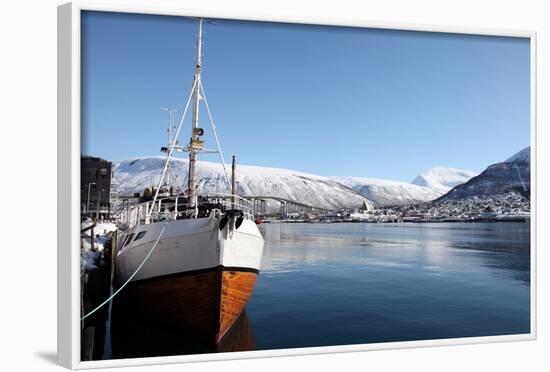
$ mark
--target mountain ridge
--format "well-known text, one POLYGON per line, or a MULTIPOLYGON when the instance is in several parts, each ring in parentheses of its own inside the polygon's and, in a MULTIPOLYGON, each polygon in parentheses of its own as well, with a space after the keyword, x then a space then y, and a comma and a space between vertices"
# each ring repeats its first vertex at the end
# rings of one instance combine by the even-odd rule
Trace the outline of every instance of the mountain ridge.
POLYGON ((362 177, 331 177, 339 182, 350 187, 370 200, 372 200, 379 206, 415 204, 433 200, 444 194, 443 192, 405 182, 378 179, 362 177))
POLYGON ((488 196, 504 194, 511 192, 517 192, 525 196, 530 195, 530 145, 504 161, 490 165, 482 172, 465 183, 457 186, 452 189, 447 193, 435 201, 442 201, 463 199, 478 196, 488 196))
MULTIPOLYGON (((402 182, 356 177, 327 177, 289 169, 242 165, 237 165, 238 192, 242 195, 270 195, 302 202, 309 205, 327 208, 353 208, 360 207, 365 199, 372 206, 412 204, 433 200, 443 194, 424 187, 402 182)), ((136 157, 121 161, 114 162, 114 168, 121 196, 133 194, 158 183, 165 159, 162 155, 152 157, 136 157)), ((221 164, 206 161, 197 162, 198 188, 201 192, 220 193, 228 193, 229 189, 221 164)), ((178 176, 180 185, 186 182, 188 159, 175 158, 172 162, 172 166, 178 176)))
MULTIPOLYGON (((243 165, 237 165, 237 175, 238 193, 241 195, 260 196, 268 195, 298 201, 309 205, 328 209, 351 208, 359 208, 365 200, 372 207, 374 203, 352 189, 335 181, 328 177, 280 168, 273 168, 243 165)), ((161 157, 141 157, 122 161, 114 162, 114 169, 119 187, 119 194, 128 195, 138 192, 142 193, 145 188, 158 184, 165 159, 161 157)), ((197 173, 197 188, 199 192, 214 193, 228 193, 230 189, 221 164, 199 160, 196 167, 197 173)), ((178 183, 184 185, 187 181, 188 159, 175 158, 171 162, 174 172, 178 177, 178 183)))
MULTIPOLYGON (((359 208, 365 200, 369 206, 395 206, 458 198, 502 192, 527 188, 524 178, 529 179, 530 152, 528 147, 502 162, 491 165, 480 174, 465 170, 446 167, 433 167, 422 173, 411 183, 363 177, 322 176, 290 169, 245 165, 237 165, 238 194, 250 196, 271 196, 298 201, 313 206, 329 209, 344 209, 359 208), (498 190, 490 189, 498 183, 498 190)), ((120 195, 127 195, 143 192, 145 188, 154 186, 158 183, 165 161, 165 156, 132 157, 131 159, 113 162, 120 195)), ((215 193, 228 193, 230 189, 221 163, 198 161, 197 166, 197 187, 200 192, 215 193)), ((188 159, 174 158, 171 163, 180 185, 187 184, 188 159)))
POLYGON ((467 181, 477 175, 479 174, 472 171, 448 167, 437 166, 429 169, 419 174, 411 183, 416 185, 430 188, 438 191, 443 194, 449 191, 454 187, 467 181))

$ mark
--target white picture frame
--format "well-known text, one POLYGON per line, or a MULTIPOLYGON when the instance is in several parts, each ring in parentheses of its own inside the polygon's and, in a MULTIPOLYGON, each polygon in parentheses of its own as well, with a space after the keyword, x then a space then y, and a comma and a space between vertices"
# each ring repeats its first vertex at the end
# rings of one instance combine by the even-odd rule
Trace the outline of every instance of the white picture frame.
POLYGON ((64 368, 81 369, 159 364, 251 358, 391 349, 528 340, 536 339, 536 246, 537 204, 536 171, 537 167, 536 146, 536 31, 525 31, 484 29, 433 26, 395 23, 368 22, 365 18, 356 20, 309 18, 305 16, 282 17, 256 14, 242 11, 234 13, 182 8, 165 8, 152 4, 126 5, 76 1, 58 7, 58 247, 58 361, 64 368), (521 335, 460 338, 441 340, 396 342, 373 344, 252 351, 214 354, 189 355, 82 362, 80 358, 80 269, 79 241, 80 227, 79 223, 80 207, 80 23, 81 11, 98 11, 198 17, 324 25, 331 25, 483 35, 521 37, 530 39, 531 67, 531 183, 532 187, 531 208, 531 329, 530 333, 521 335))

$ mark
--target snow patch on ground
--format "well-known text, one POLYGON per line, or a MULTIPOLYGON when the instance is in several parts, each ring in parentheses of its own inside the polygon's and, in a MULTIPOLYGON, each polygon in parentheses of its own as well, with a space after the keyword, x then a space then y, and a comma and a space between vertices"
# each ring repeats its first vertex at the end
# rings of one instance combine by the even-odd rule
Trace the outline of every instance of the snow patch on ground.
MULTIPOLYGON (((108 233, 115 231, 117 228, 115 224, 110 222, 98 222, 94 228, 94 243, 92 248, 91 229, 84 232, 81 234, 84 236, 81 240, 82 247, 81 248, 81 267, 82 271, 89 271, 97 268, 96 263, 101 256, 104 249, 105 242, 107 241, 108 233)), ((81 223, 81 231, 93 224, 92 219, 87 219, 81 223)))

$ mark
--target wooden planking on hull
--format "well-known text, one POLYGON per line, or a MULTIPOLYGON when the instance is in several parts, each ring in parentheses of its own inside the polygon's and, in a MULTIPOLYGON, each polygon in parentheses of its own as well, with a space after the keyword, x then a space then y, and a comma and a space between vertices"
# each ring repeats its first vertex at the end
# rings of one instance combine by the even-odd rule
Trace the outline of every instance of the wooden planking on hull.
POLYGON ((216 338, 216 344, 220 341, 236 320, 244 308, 250 296, 255 285, 258 273, 251 271, 224 270, 222 273, 221 288, 220 323, 220 331, 216 338))
POLYGON ((224 336, 220 343, 215 346, 217 352, 247 351, 254 350, 256 349, 256 340, 251 322, 246 312, 245 308, 224 336))
POLYGON ((154 321, 163 326, 179 328, 186 332, 191 331, 204 341, 208 343, 218 344, 237 319, 246 305, 255 284, 258 272, 254 270, 219 266, 214 268, 170 275, 135 282, 128 286, 119 300, 125 302, 127 311, 132 311, 133 315, 138 315, 149 322, 154 321))
POLYGON ((175 275, 168 275, 163 277, 140 281, 133 283, 126 292, 124 299, 131 305, 126 308, 137 313, 143 318, 150 322, 155 322, 162 326, 168 326, 192 332, 206 339, 217 333, 219 326, 217 319, 219 312, 219 305, 221 273, 215 269, 207 272, 186 273, 175 275))

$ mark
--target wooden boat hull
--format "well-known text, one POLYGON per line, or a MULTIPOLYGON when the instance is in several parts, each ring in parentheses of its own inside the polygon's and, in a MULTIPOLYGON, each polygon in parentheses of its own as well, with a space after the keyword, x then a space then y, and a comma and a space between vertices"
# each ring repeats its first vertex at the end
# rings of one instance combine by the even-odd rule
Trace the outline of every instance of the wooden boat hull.
POLYGON ((159 324, 192 332, 205 343, 218 345, 245 307, 256 283, 258 271, 254 269, 217 266, 213 268, 200 270, 154 278, 131 283, 121 300, 125 301, 128 311, 139 312, 139 316, 149 320, 156 319, 159 324))
POLYGON ((128 283, 120 295, 121 299, 130 304, 129 311, 138 312, 149 320, 156 320, 161 324, 193 330, 200 337, 209 343, 218 344, 244 308, 251 294, 258 276, 264 241, 254 221, 246 219, 237 227, 234 222, 221 225, 219 217, 211 216, 206 218, 171 221, 167 223, 165 231, 161 234, 164 223, 140 225, 126 232, 129 242, 122 245, 117 255, 116 266, 116 281, 118 286, 128 283), (148 256, 153 247, 157 248, 148 256), (154 245, 158 237, 158 245, 154 245))

